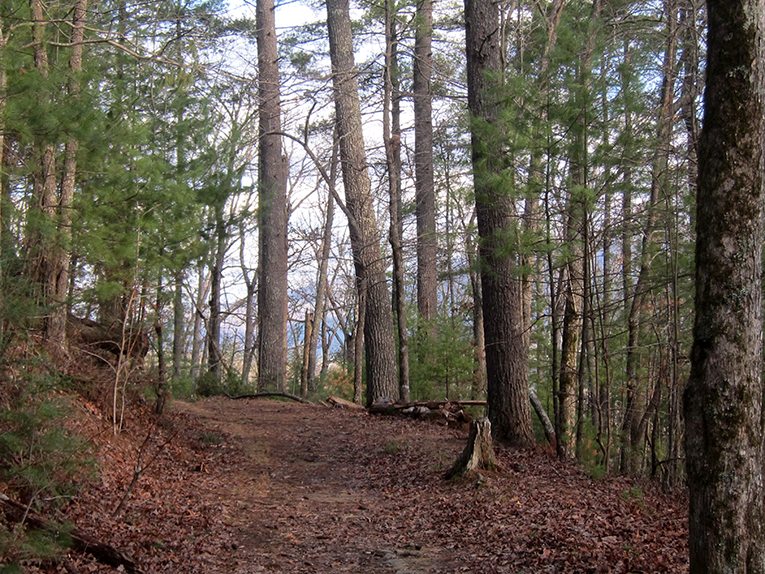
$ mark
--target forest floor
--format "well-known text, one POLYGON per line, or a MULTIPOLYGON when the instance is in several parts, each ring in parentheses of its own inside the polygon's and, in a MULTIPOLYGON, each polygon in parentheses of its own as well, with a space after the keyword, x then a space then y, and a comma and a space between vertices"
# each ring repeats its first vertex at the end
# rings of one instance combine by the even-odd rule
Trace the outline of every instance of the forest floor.
MULTIPOLYGON (((174 402, 159 424, 149 429, 133 422, 118 441, 101 431, 97 455, 101 465, 99 482, 80 493, 66 511, 79 529, 130 554, 146 573, 291 573, 420 574, 451 573, 650 573, 688 572, 686 495, 681 492, 666 494, 650 482, 617 477, 594 479, 573 464, 563 464, 543 450, 523 451, 496 448, 501 470, 448 482, 442 476, 464 447, 467 433, 434 423, 369 415, 365 412, 269 400, 236 400, 213 398, 194 402, 174 402), (140 454, 142 470, 133 488, 128 489, 140 454), (123 497, 125 501, 117 515, 112 513, 123 497)), ((75 554, 48 572, 114 572, 84 556, 75 554)))

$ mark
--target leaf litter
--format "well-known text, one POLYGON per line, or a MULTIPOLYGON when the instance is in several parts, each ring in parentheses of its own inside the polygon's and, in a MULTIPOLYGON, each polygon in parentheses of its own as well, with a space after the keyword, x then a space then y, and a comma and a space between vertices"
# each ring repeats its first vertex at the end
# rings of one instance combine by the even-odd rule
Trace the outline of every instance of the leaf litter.
MULTIPOLYGON (((207 574, 304 573, 434 574, 439 573, 688 573, 687 497, 683 491, 664 493, 655 483, 622 477, 592 478, 574 464, 560 462, 542 448, 531 450, 496 449, 501 470, 446 482, 442 475, 464 448, 467 433, 431 422, 368 415, 364 412, 260 399, 237 401, 212 397, 195 403, 176 402, 159 423, 147 426, 149 417, 134 416, 122 436, 111 437, 102 421, 89 422, 101 464, 100 477, 65 508, 66 518, 94 537, 130 554, 146 573, 203 573, 207 574), (144 445, 143 461, 151 460, 134 482, 140 445, 144 445)), ((28 572, 114 572, 86 556, 73 554, 57 564, 29 567, 28 572)))

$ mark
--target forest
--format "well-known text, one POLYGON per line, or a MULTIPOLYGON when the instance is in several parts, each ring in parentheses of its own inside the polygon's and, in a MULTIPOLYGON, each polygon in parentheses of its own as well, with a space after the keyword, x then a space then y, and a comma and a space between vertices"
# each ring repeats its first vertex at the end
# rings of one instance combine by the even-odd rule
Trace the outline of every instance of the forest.
MULTIPOLYGON (((544 445, 562 461, 576 461, 589 475, 644 477, 669 490, 686 485, 683 391, 691 374, 696 278, 696 202, 708 42, 708 3, 701 0, 514 0, 500 3, 375 0, 306 2, 195 0, 5 0, 0 6, 0 362, 3 375, 0 453, 12 471, 0 480, 40 494, 52 480, 20 462, 51 414, 42 398, 75 390, 100 411, 116 436, 145 404, 158 415, 174 399, 280 393, 316 403, 332 396, 368 406, 380 401, 484 401, 499 443, 514 446, 544 445)), ((62 453, 51 473, 66 475, 65 437, 56 435, 46 447, 62 453)))

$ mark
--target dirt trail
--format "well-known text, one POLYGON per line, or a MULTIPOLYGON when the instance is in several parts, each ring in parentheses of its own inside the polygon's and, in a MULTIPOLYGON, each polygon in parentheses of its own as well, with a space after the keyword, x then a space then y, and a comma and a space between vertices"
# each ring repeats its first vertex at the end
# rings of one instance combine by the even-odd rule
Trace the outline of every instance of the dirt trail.
MULTIPOLYGON (((427 422, 371 416, 366 413, 266 400, 244 401, 209 399, 194 403, 175 403, 176 423, 203 435, 197 457, 204 457, 204 473, 185 473, 178 492, 195 488, 195 503, 184 512, 208 516, 205 544, 187 533, 185 545, 166 543, 163 550, 148 553, 161 573, 172 556, 191 548, 186 558, 196 563, 184 571, 208 574, 292 573, 425 574, 469 572, 474 574, 517 573, 687 573, 687 510, 683 492, 662 493, 657 483, 616 477, 595 480, 574 464, 562 463, 543 450, 521 451, 496 448, 501 471, 448 482, 441 475, 465 446, 465 433, 427 422)), ((157 468, 157 478, 166 477, 168 470, 157 468)))
POLYGON ((418 426, 415 440, 410 422, 379 418, 365 414, 266 400, 242 401, 212 399, 193 403, 176 402, 172 410, 193 416, 208 429, 207 441, 233 442, 247 454, 235 466, 204 470, 226 476, 218 485, 217 497, 228 500, 230 528, 235 529, 229 573, 283 572, 324 572, 422 574, 459 571, 466 564, 455 562, 452 549, 435 544, 427 532, 413 531, 406 501, 425 491, 431 481, 440 481, 440 471, 457 456, 464 442, 459 432, 424 423, 418 426), (410 462, 429 460, 429 468, 411 468, 410 462))

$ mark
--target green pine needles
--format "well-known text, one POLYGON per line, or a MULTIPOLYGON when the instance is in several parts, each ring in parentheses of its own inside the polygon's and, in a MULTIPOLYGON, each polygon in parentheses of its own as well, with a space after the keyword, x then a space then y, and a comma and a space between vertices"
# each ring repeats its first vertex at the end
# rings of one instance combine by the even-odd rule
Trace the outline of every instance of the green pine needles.
MULTIPOLYGON (((36 378, 12 384, 7 382, 1 383, 7 401, 0 408, 0 485, 4 494, 35 509, 57 506, 65 502, 76 492, 77 480, 94 467, 84 440, 65 427, 64 420, 69 408, 63 396, 52 390, 50 379, 36 378)), ((20 572, 19 563, 27 560, 40 561, 55 559, 67 545, 66 532, 69 526, 63 526, 55 531, 27 531, 21 524, 9 525, 6 529, 0 523, 0 554, 4 563, 0 563, 0 573, 20 572)))

